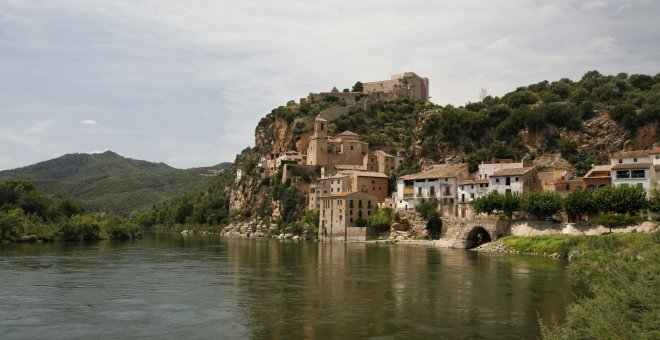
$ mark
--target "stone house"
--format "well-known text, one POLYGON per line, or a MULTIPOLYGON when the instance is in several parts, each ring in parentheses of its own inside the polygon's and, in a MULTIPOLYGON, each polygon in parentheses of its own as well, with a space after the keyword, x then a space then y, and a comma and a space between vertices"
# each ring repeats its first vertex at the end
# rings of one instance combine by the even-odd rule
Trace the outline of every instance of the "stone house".
POLYGON ((371 228, 365 227, 359 227, 356 223, 358 219, 365 219, 377 210, 377 201, 375 197, 363 192, 358 191, 354 192, 335 193, 327 196, 320 197, 319 228, 319 240, 352 241, 365 240, 376 233, 371 228))
POLYGON ((489 188, 491 192, 496 191, 501 194, 504 194, 508 192, 515 194, 523 195, 542 188, 538 179, 537 172, 535 167, 525 167, 523 168, 512 168, 500 170, 494 173, 488 178, 489 182, 489 188))
POLYGON ((611 170, 610 174, 613 186, 618 186, 624 184, 642 186, 649 198, 652 187, 657 180, 656 173, 655 154, 650 154, 657 151, 653 150, 627 151, 613 154, 611 158, 611 170))
POLYGON ((358 191, 370 194, 374 197, 376 203, 381 203, 387 198, 388 188, 388 179, 384 174, 376 172, 350 171, 344 171, 329 177, 319 178, 310 186, 308 198, 308 209, 318 211, 320 208, 320 201, 321 197, 338 193, 354 192, 358 191))
POLYGON ((444 164, 435 166, 429 170, 418 173, 402 176, 397 179, 397 186, 396 205, 397 209, 412 210, 422 202, 431 199, 437 199, 439 203, 439 209, 442 214, 446 216, 456 216, 458 212, 457 206, 458 182, 467 179, 469 174, 468 169, 468 164, 464 163, 458 164, 444 164))
POLYGON ((366 154, 363 161, 364 171, 373 171, 383 173, 389 175, 393 171, 399 168, 401 162, 401 158, 389 154, 381 150, 376 150, 378 151, 370 152, 367 156, 366 154))
POLYGON ((573 174, 565 170, 555 170, 553 171, 539 171, 537 174, 540 184, 540 189, 544 191, 553 191, 562 194, 568 193, 578 189, 584 188, 584 184, 582 178, 577 178, 573 176, 573 174))

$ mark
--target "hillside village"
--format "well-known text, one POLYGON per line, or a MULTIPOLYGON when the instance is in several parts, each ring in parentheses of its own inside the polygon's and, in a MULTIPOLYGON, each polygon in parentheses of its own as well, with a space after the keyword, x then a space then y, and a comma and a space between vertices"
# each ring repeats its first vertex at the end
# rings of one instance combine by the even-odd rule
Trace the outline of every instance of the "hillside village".
MULTIPOLYGON (((364 83, 359 91, 310 93, 308 97, 300 99, 300 104, 317 102, 329 97, 338 98, 338 103, 319 112, 318 116, 298 119, 295 123, 311 126, 311 131, 300 136, 292 149, 274 148, 268 153, 262 155, 258 167, 262 169, 262 177, 268 177, 281 170, 283 183, 289 181, 304 194, 307 210, 319 212, 318 239, 339 241, 364 240, 377 234, 373 229, 365 226, 365 219, 385 207, 404 215, 430 200, 437 201, 439 214, 444 218, 453 218, 469 221, 479 217, 474 210, 473 201, 492 192, 525 196, 535 191, 557 192, 562 196, 579 189, 594 191, 607 186, 634 185, 643 187, 648 198, 660 177, 660 147, 635 151, 624 151, 612 154, 608 165, 595 165, 583 176, 578 176, 563 167, 541 169, 529 160, 500 159, 496 158, 479 162, 477 171, 470 172, 468 163, 447 161, 443 164, 430 165, 418 172, 390 178, 405 160, 405 153, 399 152, 395 155, 379 149, 372 150, 359 134, 346 130, 332 136, 328 131, 330 122, 349 113, 350 108, 361 107, 365 108, 379 101, 412 100, 424 103, 428 101, 429 80, 411 72, 391 76, 390 80, 364 83), (308 181, 301 180, 302 175, 312 178, 308 181), (396 182, 390 191, 390 179, 396 182)), ((235 180, 240 181, 243 170, 238 168, 235 180)), ((569 223, 569 216, 559 215, 555 217, 569 223)), ((287 106, 299 105, 290 101, 287 106)))

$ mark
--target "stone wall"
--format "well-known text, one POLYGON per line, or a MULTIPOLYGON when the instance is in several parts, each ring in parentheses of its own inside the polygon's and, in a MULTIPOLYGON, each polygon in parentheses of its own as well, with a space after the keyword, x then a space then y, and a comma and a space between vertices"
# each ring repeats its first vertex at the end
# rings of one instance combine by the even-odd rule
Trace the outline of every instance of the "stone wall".
POLYGON ((334 106, 327 109, 323 110, 319 113, 318 117, 325 119, 328 121, 331 121, 340 117, 344 115, 348 114, 350 107, 348 106, 334 106))
MULTIPOLYGON (((601 226, 597 227, 591 227, 584 223, 553 223, 549 221, 527 220, 520 221, 513 220, 511 226, 510 234, 517 236, 533 236, 555 234, 586 235, 598 235, 609 232, 609 228, 601 226)), ((650 232, 654 230, 654 223, 646 221, 639 225, 622 228, 613 228, 612 232, 616 233, 623 232, 650 232)))

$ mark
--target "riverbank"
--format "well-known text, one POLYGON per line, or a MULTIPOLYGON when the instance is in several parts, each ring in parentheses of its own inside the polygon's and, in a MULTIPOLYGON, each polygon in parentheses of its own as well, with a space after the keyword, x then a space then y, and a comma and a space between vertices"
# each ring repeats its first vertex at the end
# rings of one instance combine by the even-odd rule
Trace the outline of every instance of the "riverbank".
POLYGON ((571 260, 569 267, 572 285, 584 287, 586 293, 579 300, 568 307, 566 321, 562 324, 553 328, 542 327, 543 339, 563 339, 618 338, 623 339, 660 338, 660 330, 656 321, 660 319, 660 292, 657 288, 657 281, 660 276, 660 232, 647 233, 619 233, 577 236, 572 235, 508 236, 473 249, 479 252, 489 252, 538 255, 571 260))
POLYGON ((652 232, 648 233, 615 233, 599 235, 564 235, 560 234, 535 236, 508 236, 482 245, 472 250, 480 252, 488 252, 533 255, 574 260, 579 259, 591 261, 602 261, 613 255, 629 250, 642 249, 657 246, 660 239, 660 232, 652 232))

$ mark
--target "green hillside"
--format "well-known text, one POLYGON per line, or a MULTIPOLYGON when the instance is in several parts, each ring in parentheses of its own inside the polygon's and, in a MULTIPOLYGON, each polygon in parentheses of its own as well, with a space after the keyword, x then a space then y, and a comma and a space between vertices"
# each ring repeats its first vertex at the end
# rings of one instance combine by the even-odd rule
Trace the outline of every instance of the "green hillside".
POLYGON ((55 198, 71 198, 81 201, 90 212, 111 212, 127 216, 133 211, 150 207, 171 197, 178 196, 184 192, 208 180, 208 177, 199 176, 212 168, 217 169, 226 168, 229 163, 223 163, 213 167, 182 170, 173 168, 163 163, 155 163, 123 157, 110 151, 99 154, 70 154, 22 168, 12 170, 0 171, 0 182, 16 179, 30 180, 41 191, 55 198))

